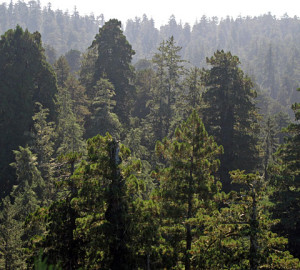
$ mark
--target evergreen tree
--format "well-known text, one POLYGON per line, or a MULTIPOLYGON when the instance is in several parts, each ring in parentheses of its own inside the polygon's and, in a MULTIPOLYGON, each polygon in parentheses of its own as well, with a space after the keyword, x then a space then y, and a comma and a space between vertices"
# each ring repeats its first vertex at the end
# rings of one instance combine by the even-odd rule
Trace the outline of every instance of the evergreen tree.
POLYGON ((86 130, 87 137, 92 137, 98 134, 104 135, 107 131, 115 137, 119 139, 121 130, 121 123, 120 123, 117 115, 113 111, 116 105, 116 101, 114 99, 115 93, 115 89, 113 85, 108 80, 103 78, 99 80, 94 88, 94 92, 90 107, 91 115, 89 120, 86 124, 86 130))
POLYGON ((191 256, 190 252, 195 239, 195 224, 193 224, 193 220, 202 208, 210 208, 212 205, 210 201, 217 190, 217 186, 214 180, 213 173, 215 173, 219 165, 219 161, 215 158, 222 153, 222 147, 217 146, 212 137, 207 134, 203 124, 194 110, 190 117, 177 128, 173 140, 166 139, 156 144, 156 152, 167 160, 167 167, 158 172, 156 176, 160 183, 160 188, 162 208, 162 228, 167 247, 167 251, 171 256, 171 263, 168 267, 173 267, 176 265, 185 265, 185 269, 191 269, 191 256))
POLYGON ((36 235, 37 243, 32 248, 33 253, 36 253, 36 248, 43 248, 43 258, 46 258, 48 263, 57 265, 58 264, 65 269, 78 269, 80 263, 79 259, 81 254, 81 249, 82 241, 75 238, 76 220, 79 216, 79 214, 74 208, 71 203, 74 198, 78 196, 78 190, 72 178, 75 168, 81 157, 81 155, 77 153, 68 153, 70 154, 60 156, 58 163, 60 168, 59 173, 58 183, 56 191, 59 195, 57 200, 52 202, 48 208, 40 208, 31 219, 30 226, 36 222, 34 219, 43 220, 45 224, 45 237, 40 238, 40 236, 36 235))
POLYGON ((299 266, 299 260, 294 258, 290 253, 286 251, 287 239, 279 236, 270 230, 278 221, 271 218, 270 210, 272 205, 269 200, 270 193, 269 184, 264 177, 256 173, 245 174, 244 171, 237 170, 230 172, 233 181, 242 187, 239 192, 232 192, 227 195, 223 194, 215 197, 223 207, 205 216, 198 216, 196 222, 201 226, 205 228, 202 234, 200 235, 191 252, 193 254, 192 263, 195 269, 249 269, 253 270, 262 269, 297 269, 299 266))
POLYGON ((4 131, 0 135, 0 145, 1 149, 0 158, 0 164, 1 192, 9 192, 13 182, 12 179, 13 172, 10 171, 9 165, 13 160, 12 150, 17 148, 20 145, 24 146, 30 139, 30 130, 33 124, 32 117, 34 113, 35 103, 37 101, 50 110, 50 118, 54 120, 54 97, 57 90, 55 76, 49 64, 46 62, 41 42, 41 37, 39 33, 30 34, 27 30, 23 31, 19 26, 14 30, 9 30, 1 37, 0 44, 0 72, 1 76, 0 85, 1 96, 0 107, 0 129, 4 131))
POLYGON ((0 259, 3 269, 26 269, 26 262, 28 255, 25 248, 28 248, 30 240, 34 235, 40 233, 40 227, 31 227, 29 228, 25 226, 25 221, 29 214, 34 212, 37 208, 43 204, 44 192, 45 184, 37 167, 36 156, 33 155, 29 149, 20 147, 18 152, 17 150, 14 151, 16 161, 10 165, 16 168, 17 180, 18 184, 13 187, 11 194, 4 199, 0 216, 1 221, 0 230, 0 240, 3 245, 3 249, 1 251, 1 258, 3 255, 3 260, 0 259))
POLYGON ((154 55, 153 59, 154 67, 156 71, 156 83, 151 90, 151 95, 149 103, 148 101, 150 112, 147 117, 147 121, 151 126, 153 137, 153 141, 157 140, 161 140, 166 136, 171 135, 171 126, 175 126, 176 121, 172 123, 172 121, 176 120, 176 110, 175 105, 176 99, 179 95, 181 89, 180 78, 183 73, 184 69, 182 65, 183 59, 182 61, 179 53, 182 47, 176 46, 174 38, 172 37, 166 41, 163 41, 158 49, 159 52, 154 55))
POLYGON ((82 152, 84 149, 83 132, 83 128, 77 123, 76 118, 72 110, 73 104, 70 93, 69 94, 69 89, 65 88, 60 88, 57 96, 58 116, 57 132, 58 138, 58 143, 57 154, 65 154, 71 152, 82 152))
POLYGON ((82 128, 84 125, 85 120, 90 116, 89 105, 89 101, 87 96, 85 87, 82 86, 75 76, 71 75, 69 75, 69 76, 65 82, 65 87, 70 94, 70 98, 72 99, 72 110, 76 118, 77 124, 78 122, 82 128))
POLYGON ((300 246, 300 238, 299 231, 300 225, 299 214, 300 204, 299 206, 300 178, 299 174, 300 162, 299 154, 300 134, 300 126, 299 122, 300 118, 300 103, 295 103, 292 107, 295 114, 295 122, 290 124, 286 129, 286 131, 291 136, 287 138, 285 143, 279 147, 279 149, 276 155, 276 163, 271 168, 271 182, 275 190, 275 192, 272 197, 275 204, 273 211, 273 216, 276 218, 280 218, 280 223, 276 226, 275 231, 288 238, 289 240, 289 249, 294 256, 300 258, 299 248, 300 246))
POLYGON ((204 88, 201 81, 201 71, 199 68, 195 67, 189 70, 183 82, 183 92, 179 98, 177 100, 177 110, 181 110, 183 112, 181 112, 183 119, 187 118, 190 113, 194 110, 195 110, 199 113, 201 112, 203 105, 202 99, 202 95, 204 88))
POLYGON ((203 111, 204 118, 204 122, 210 134, 214 135, 216 141, 224 147, 224 153, 220 158, 221 163, 220 172, 220 177, 225 191, 231 190, 230 183, 229 171, 240 168, 251 172, 257 165, 258 161, 257 144, 257 139, 255 135, 256 121, 256 111, 254 101, 255 93, 252 89, 252 82, 243 72, 238 66, 240 62, 237 56, 232 56, 230 52, 226 53, 223 51, 217 51, 211 58, 207 58, 207 63, 213 67, 209 70, 203 70, 202 77, 204 84, 207 88, 203 95, 206 106, 203 111))
POLYGON ((270 94, 270 95, 272 98, 276 98, 278 94, 278 89, 276 79, 276 74, 273 51, 272 46, 270 45, 266 54, 265 59, 264 66, 264 70, 265 78, 263 82, 263 86, 267 89, 270 94))
POLYGON ((135 94, 135 90, 132 84, 133 76, 134 76, 131 64, 132 57, 134 53, 131 46, 126 39, 121 29, 121 22, 115 19, 111 19, 100 29, 93 42, 92 47, 96 47, 98 52, 93 77, 93 86, 96 86, 97 82, 102 78, 106 78, 114 85, 116 96, 115 95, 116 106, 114 111, 122 122, 128 124, 132 101, 135 94))
POLYGON ((41 103, 36 103, 36 106, 39 107, 38 111, 33 117, 34 125, 33 132, 33 138, 30 149, 37 157, 37 167, 40 172, 45 184, 43 202, 44 205, 51 203, 54 196, 54 160, 54 148, 56 139, 55 126, 54 122, 48 122, 49 110, 44 108, 41 103))
MULTIPOLYGON (((61 199, 57 200, 47 209, 40 209, 36 215, 39 219, 44 216, 46 223, 46 237, 38 244, 44 249, 44 257, 48 257, 49 263, 55 265, 60 261, 63 269, 76 269, 80 267, 95 269, 99 268, 108 269, 132 269, 138 263, 136 246, 143 246, 137 241, 141 239, 139 235, 134 235, 133 232, 138 232, 140 223, 134 225, 133 220, 144 222, 144 218, 134 216, 141 212, 141 189, 143 185, 136 177, 135 172, 140 168, 140 162, 131 160, 129 156, 129 149, 117 143, 108 133, 105 137, 99 135, 88 140, 87 146, 88 150, 87 159, 76 166, 78 154, 67 155, 64 159, 69 166, 70 171, 63 169, 60 177, 61 199)), ((150 209, 150 206, 143 206, 143 209, 150 209)))
MULTIPOLYGON (((23 192, 29 186, 33 191, 39 203, 43 201, 43 195, 45 184, 40 172, 37 167, 37 159, 36 155, 32 154, 32 153, 28 147, 24 148, 20 146, 18 150, 14 150, 15 158, 15 162, 10 164, 16 169, 17 180, 17 184, 13 190, 13 196, 23 192)), ((35 211, 30 208, 22 217, 25 218, 29 213, 35 211)))
POLYGON ((65 56, 60 56, 53 66, 56 73, 57 83, 59 87, 64 87, 66 81, 69 76, 70 72, 70 67, 65 56))
POLYGON ((66 53, 65 56, 66 59, 70 68, 70 72, 74 74, 76 73, 80 70, 81 62, 81 52, 77 50, 72 49, 66 53))
POLYGON ((262 133, 264 138, 264 141, 262 142, 263 152, 263 166, 265 179, 268 180, 268 165, 272 162, 273 158, 273 154, 274 154, 277 148, 277 141, 275 127, 274 121, 272 118, 268 117, 264 128, 262 133))
POLYGON ((277 222, 272 220, 268 211, 268 198, 267 181, 262 177, 257 174, 246 174, 242 171, 238 170, 230 173, 233 181, 244 186, 245 190, 240 191, 235 199, 239 205, 241 212, 238 214, 244 222, 241 222, 241 237, 246 237, 247 241, 249 241, 246 253, 248 253, 246 257, 249 261, 249 266, 250 270, 256 270, 261 268, 266 269, 295 269, 300 267, 299 260, 293 258, 290 253, 285 251, 285 246, 287 243, 287 239, 278 236, 271 231, 271 227, 277 222))
POLYGON ((25 269, 25 267, 22 246, 22 241, 21 237, 24 231, 23 224, 16 220, 15 216, 16 216, 18 210, 16 205, 11 204, 11 198, 8 196, 3 199, 1 204, 0 221, 0 265, 1 269, 9 270, 16 269, 25 269))

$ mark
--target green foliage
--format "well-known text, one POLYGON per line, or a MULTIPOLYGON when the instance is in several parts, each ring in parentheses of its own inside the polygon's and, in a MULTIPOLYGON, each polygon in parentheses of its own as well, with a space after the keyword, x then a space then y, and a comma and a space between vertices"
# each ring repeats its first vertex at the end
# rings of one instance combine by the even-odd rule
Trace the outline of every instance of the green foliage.
POLYGON ((270 169, 271 179, 271 183, 275 190, 272 199, 274 201, 275 205, 273 209, 273 217, 281 219, 280 223, 276 226, 275 231, 289 238, 289 249, 291 253, 298 257, 300 256, 299 251, 300 242, 299 227, 300 222, 299 219, 299 197, 300 187, 299 183, 300 161, 299 157, 300 129, 299 121, 300 117, 299 109, 300 107, 299 103, 295 103, 292 107, 295 114, 295 122, 290 124, 285 130, 291 136, 287 138, 285 143, 280 146, 276 154, 276 161, 270 169))
POLYGON ((67 52, 66 51, 65 57, 67 61, 69 66, 70 66, 70 72, 74 74, 78 72, 79 72, 81 64, 81 52, 77 50, 72 49, 67 52))
POLYGON ((285 246, 287 243, 287 239, 278 236, 271 231, 271 227, 279 221, 271 219, 268 210, 270 207, 268 196, 267 181, 257 173, 255 174, 244 174, 244 171, 237 171, 230 172, 233 182, 243 185, 246 189, 240 191, 234 201, 240 205, 240 210, 243 210, 238 215, 243 215, 244 227, 244 232, 241 236, 249 237, 250 243, 247 253, 248 253, 247 257, 249 261, 250 269, 285 269, 298 268, 300 267, 299 260, 294 258, 285 250, 285 246))
POLYGON ((113 111, 116 105, 116 101, 114 100, 115 92, 114 86, 108 80, 103 78, 104 79, 100 79, 94 87, 94 92, 91 103, 90 108, 91 114, 90 119, 87 123, 87 137, 92 137, 98 134, 104 135, 107 131, 111 134, 116 138, 119 138, 121 131, 121 127, 122 127, 117 115, 113 111))
POLYGON ((51 201, 54 195, 54 186, 53 175, 54 171, 53 166, 53 162, 54 148, 57 135, 55 132, 55 126, 54 122, 48 122, 49 110, 44 108, 41 103, 36 103, 36 106, 39 108, 36 114, 32 117, 34 122, 33 131, 32 133, 33 137, 30 148, 37 157, 37 167, 40 172, 42 177, 46 184, 43 191, 43 195, 44 205, 48 205, 51 201))
POLYGON ((1 37, 0 44, 0 72, 1 76, 0 87, 1 91, 0 112, 0 129, 6 132, 1 132, 0 139, 1 152, 0 156, 1 186, 1 190, 5 192, 9 191, 13 182, 11 178, 12 173, 8 168, 9 163, 13 160, 12 150, 17 148, 20 145, 24 146, 30 139, 30 130, 33 125, 32 117, 35 110, 35 102, 39 102, 50 110, 50 118, 54 119, 54 96, 57 90, 55 76, 50 66, 46 62, 41 42, 41 38, 40 34, 36 32, 32 34, 18 26, 15 30, 9 30, 1 37), (4 179, 10 180, 10 183, 4 182, 4 179))
POLYGON ((176 129, 173 140, 165 139, 161 142, 157 142, 156 147, 157 154, 162 155, 167 161, 167 167, 159 171, 156 175, 156 177, 160 183, 160 196, 162 216, 161 230, 164 238, 167 251, 171 265, 169 267, 179 264, 185 264, 185 269, 190 269, 190 251, 197 237, 197 235, 194 220, 198 213, 204 208, 208 211, 213 208, 213 204, 212 200, 214 195, 218 190, 217 184, 215 183, 213 175, 217 170, 219 165, 219 160, 215 158, 222 153, 222 147, 217 146, 212 137, 207 134, 203 124, 194 110, 189 118, 176 129))
POLYGON ((29 149, 20 147, 18 151, 14 150, 16 162, 10 164, 16 168, 18 185, 14 186, 9 197, 8 195, 2 202, 0 217, 1 221, 0 232, 0 239, 2 248, 0 261, 2 269, 26 269, 26 261, 29 256, 27 250, 31 238, 36 234, 40 233, 40 228, 37 226, 28 227, 24 226, 27 216, 43 204, 45 183, 41 176, 41 174, 37 168, 36 156, 33 155, 29 149))
POLYGON ((131 64, 132 57, 135 52, 133 51, 131 46, 126 39, 121 29, 121 22, 115 19, 111 19, 100 29, 91 46, 97 48, 98 52, 93 75, 93 86, 96 86, 98 81, 102 78, 106 78, 113 84, 115 91, 115 98, 116 104, 114 111, 120 119, 122 123, 128 123, 128 116, 131 110, 132 99, 135 93, 135 90, 132 84, 133 76, 133 70, 131 64))
POLYGON ((87 117, 90 115, 89 107, 89 103, 85 87, 82 86, 75 76, 71 75, 69 75, 69 76, 65 82, 65 87, 70 95, 70 97, 72 101, 72 111, 76 118, 76 122, 82 127, 83 127, 87 117))
POLYGON ((39 256, 40 257, 35 258, 34 265, 34 269, 37 270, 61 270, 61 268, 56 266, 50 265, 50 267, 47 263, 47 259, 43 260, 42 257, 41 253, 39 256))
POLYGON ((268 15, 255 18, 221 19, 203 17, 193 26, 177 24, 174 16, 158 31, 146 16, 128 21, 126 33, 138 51, 135 75, 131 62, 134 52, 123 34, 120 21, 111 20, 104 24, 104 18, 80 17, 76 9, 71 16, 58 10, 54 12, 50 4, 41 12, 40 2, 30 1, 28 5, 20 1, 8 7, 0 4, 0 30, 14 23, 10 17, 48 32, 43 38, 49 42, 44 51, 56 70, 57 80, 50 66, 46 63, 39 33, 31 34, 19 27, 4 34, 0 41, 0 130, 0 176, 3 193, 10 194, 0 202, 0 268, 7 269, 128 269, 299 269, 299 263, 286 249, 299 257, 299 123, 299 103, 293 105, 297 120, 281 131, 290 122, 285 112, 275 115, 275 124, 265 116, 274 114, 298 98, 291 90, 297 83, 299 53, 293 45, 300 37, 295 32, 299 19, 284 17, 279 21, 268 15), (241 53, 245 70, 256 76, 257 84, 253 84, 239 67, 241 61, 229 52, 217 51, 207 62, 211 69, 185 68, 190 65, 180 58, 184 54, 194 65, 204 65, 205 55, 221 47, 241 53), (80 69, 81 52, 73 49, 82 49, 87 36, 101 25, 92 45, 83 56, 80 69), (254 87, 260 91, 259 104, 262 117, 261 131, 258 135, 254 87), (230 190, 229 171, 233 169, 231 174, 236 192, 220 193, 221 183, 214 179, 223 181, 225 190, 230 190), (273 157, 278 140, 282 144, 284 134, 290 135, 273 157), (208 135, 198 115, 202 116, 212 137, 208 135), (257 168, 264 170, 263 175, 252 173, 257 168), (86 143, 82 139, 101 133, 86 143), (156 54, 155 48, 163 38, 169 38, 161 43, 156 54), (133 152, 119 142, 120 137, 133 152), (56 52, 60 55, 70 51, 56 60, 56 52), (270 29, 271 22, 279 27, 270 29), (56 96, 56 81, 60 87, 56 96), (262 163, 258 163, 258 149, 262 163), (7 169, 10 162, 14 171, 7 169), (154 156, 154 143, 158 156, 154 156), (287 40, 283 47, 280 40, 287 40), (80 82, 76 78, 79 69, 80 82))
MULTIPOLYGON (((151 98, 149 102, 150 113, 147 117, 147 121, 151 122, 155 139, 161 140, 166 136, 172 134, 173 130, 170 130, 172 121, 176 119, 176 109, 175 105, 181 89, 180 83, 180 79, 183 74, 184 70, 182 63, 184 62, 181 58, 180 54, 181 47, 177 46, 173 36, 168 39, 168 40, 161 43, 158 49, 159 52, 155 54, 152 60, 156 71, 157 83, 152 89, 151 98)), ((174 122, 172 126, 176 126, 174 122)))
POLYGON ((66 88, 59 88, 57 99, 58 122, 56 131, 58 136, 58 143, 57 154, 64 154, 70 152, 80 152, 84 150, 83 132, 83 128, 77 123, 76 118, 73 111, 73 101, 71 98, 70 89, 66 88))
POLYGON ((181 96, 178 97, 176 103, 176 108, 181 111, 181 114, 184 119, 188 117, 188 115, 193 111, 191 110, 196 110, 198 114, 202 112, 201 111, 204 106, 202 99, 202 94, 204 90, 203 84, 201 80, 201 70, 195 67, 190 69, 184 79, 183 84, 183 90, 181 96))
POLYGON ((70 67, 65 56, 60 56, 53 66, 54 66, 55 74, 56 72, 57 83, 59 87, 63 87, 65 86, 65 82, 67 79, 70 73, 70 67))
POLYGON ((8 196, 3 199, 1 203, 0 222, 0 265, 1 269, 25 269, 24 254, 22 248, 22 241, 21 237, 24 230, 22 224, 16 220, 16 216, 18 211, 17 206, 11 203, 11 198, 8 196))
POLYGON ((214 135, 216 141, 224 147, 224 155, 221 156, 220 178, 224 185, 226 191, 230 190, 229 171, 240 168, 249 171, 249 172, 256 168, 258 161, 257 138, 255 134, 257 130, 257 118, 255 105, 253 100, 256 94, 252 89, 252 82, 243 72, 238 66, 240 62, 237 56, 232 56, 230 52, 226 53, 223 51, 217 51, 211 58, 207 58, 207 63, 213 67, 208 70, 203 70, 202 79, 204 84, 207 88, 203 95, 206 106, 203 111, 204 118, 204 122, 210 134, 214 135))
POLYGON ((239 192, 232 192, 227 195, 220 194, 217 201, 222 202, 223 206, 219 211, 215 211, 208 215, 203 211, 197 218, 197 222, 205 228, 201 236, 197 240, 192 251, 192 263, 196 269, 299 269, 299 260, 294 258, 290 253, 286 251, 287 239, 279 236, 271 231, 272 226, 278 222, 278 220, 272 220, 269 210, 272 205, 269 200, 270 191, 268 189, 268 184, 263 177, 256 173, 245 174, 244 171, 237 170, 231 172, 232 181, 242 187, 239 192))
POLYGON ((152 249, 147 246, 152 236, 142 235, 146 242, 141 242, 141 235, 135 233, 140 231, 139 223, 150 229, 151 223, 145 223, 146 218, 142 214, 144 209, 151 208, 142 200, 145 190, 143 182, 136 177, 141 165, 139 161, 131 159, 129 149, 117 143, 108 133, 105 137, 99 135, 87 141, 87 159, 77 166, 75 164, 79 156, 75 154, 60 157, 61 167, 69 168, 69 172, 61 172, 59 199, 52 203, 50 207, 45 210, 41 209, 36 215, 45 221, 46 229, 45 237, 36 243, 36 248, 41 247, 44 251, 44 256, 52 264, 60 263, 63 268, 71 266, 72 270, 80 267, 96 269, 100 267, 106 269, 131 269, 135 263, 145 264, 145 255, 139 247, 143 246, 147 251, 152 249))

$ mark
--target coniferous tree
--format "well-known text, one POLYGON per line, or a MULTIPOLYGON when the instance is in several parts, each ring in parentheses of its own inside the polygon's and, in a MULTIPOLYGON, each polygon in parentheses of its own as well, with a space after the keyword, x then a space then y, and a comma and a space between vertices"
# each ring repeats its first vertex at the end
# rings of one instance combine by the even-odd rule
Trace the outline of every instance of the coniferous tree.
POLYGON ((135 94, 135 90, 132 84, 133 76, 134 76, 131 64, 132 57, 134 53, 131 46, 126 39, 121 29, 121 22, 115 19, 111 19, 102 27, 101 27, 92 44, 97 50, 97 57, 93 77, 93 86, 96 86, 98 81, 102 78, 106 78, 114 85, 116 96, 115 95, 116 106, 114 111, 122 122, 128 124, 132 101, 135 94))
POLYGON ((246 190, 241 190, 234 199, 238 205, 237 210, 242 212, 236 213, 241 217, 240 221, 241 227, 241 237, 248 241, 246 253, 247 253, 246 257, 249 262, 249 270, 256 270, 261 268, 266 269, 288 269, 299 268, 300 264, 298 259, 294 259, 289 252, 285 251, 285 246, 288 241, 284 238, 279 236, 271 231, 271 227, 279 221, 272 220, 268 211, 268 196, 267 181, 257 173, 255 174, 246 174, 242 171, 231 171, 231 176, 233 181, 244 186, 246 190))
POLYGON ((120 138, 121 128, 121 124, 117 115, 113 111, 116 105, 116 101, 114 99, 115 93, 115 89, 112 83, 108 80, 103 78, 104 79, 100 79, 94 87, 94 92, 90 107, 91 115, 89 120, 87 123, 87 137, 92 137, 98 134, 104 135, 107 131, 111 134, 116 138, 120 138))
POLYGON ((29 214, 33 213, 37 208, 43 205, 44 193, 45 184, 37 167, 36 156, 32 154, 29 148, 20 147, 19 150, 15 150, 15 162, 10 165, 16 168, 17 180, 17 184, 13 188, 10 195, 3 200, 2 210, 0 216, 1 220, 0 233, 0 240, 3 246, 1 250, 1 256, 4 260, 0 259, 3 269, 26 269, 26 261, 28 257, 26 250, 28 248, 31 237, 40 233, 40 228, 35 226, 31 227, 25 227, 25 221, 29 214))
POLYGON ((160 190, 162 213, 162 234, 165 239, 165 244, 167 249, 166 253, 171 255, 170 267, 177 265, 185 265, 185 269, 191 269, 191 251, 193 243, 196 239, 195 234, 195 225, 193 221, 201 209, 209 209, 212 205, 211 200, 218 189, 213 176, 219 165, 218 155, 222 153, 222 147, 217 146, 212 137, 207 134, 203 124, 194 110, 189 118, 176 129, 174 139, 170 140, 165 138, 163 141, 156 144, 156 152, 167 160, 167 167, 158 172, 156 176, 160 183, 160 190))
POLYGON ((56 73, 57 83, 59 87, 64 87, 66 81, 69 76, 70 72, 70 67, 65 56, 60 56, 53 66, 56 73))
POLYGON ((25 268, 24 261, 22 246, 22 239, 21 239, 24 229, 23 224, 16 220, 16 215, 18 210, 16 205, 12 204, 10 196, 8 196, 3 199, 1 204, 0 221, 0 265, 1 269, 9 270, 16 269, 20 269, 25 268))
POLYGON ((274 154, 277 148, 277 141, 275 127, 274 121, 272 118, 268 117, 263 131, 264 141, 262 142, 263 154, 263 166, 265 179, 268 180, 268 165, 272 162, 273 158, 273 154, 274 154))
POLYGON ((70 72, 74 74, 76 73, 80 70, 81 62, 81 52, 77 50, 72 49, 66 53, 65 56, 66 59, 70 68, 70 72))
POLYGON ((216 141, 224 147, 224 153, 220 158, 221 163, 220 172, 220 177, 225 191, 230 191, 230 182, 229 171, 236 169, 244 169, 249 172, 256 168, 258 162, 257 139, 255 135, 256 121, 256 111, 254 101, 255 93, 252 87, 252 82, 243 72, 238 66, 240 62, 237 57, 223 51, 217 51, 211 58, 207 58, 207 63, 213 67, 209 70, 204 70, 202 77, 204 84, 207 88, 203 95, 206 106, 203 111, 204 118, 204 122, 210 134, 214 135, 216 141))
POLYGON ((0 72, 1 76, 0 85, 1 96, 0 107, 0 129, 6 132, 1 132, 0 139, 1 155, 0 153, 1 188, 2 192, 9 191, 12 184, 12 177, 13 173, 9 170, 9 165, 13 160, 12 150, 16 149, 20 145, 24 146, 30 139, 30 130, 33 124, 32 117, 34 113, 35 103, 37 101, 50 110, 50 118, 54 120, 54 97, 57 90, 55 76, 49 64, 46 62, 41 42, 41 37, 39 33, 32 34, 18 26, 15 30, 10 30, 0 38, 0 72), (4 182, 7 180, 11 181, 11 183, 4 182))
MULTIPOLYGON (((145 226, 146 214, 139 217, 134 216, 142 213, 142 209, 151 209, 151 206, 143 206, 141 190, 144 184, 136 178, 135 173, 140 168, 140 162, 129 159, 130 150, 119 144, 108 134, 104 138, 100 135, 88 140, 87 146, 88 150, 87 159, 75 167, 76 155, 72 155, 64 158, 69 165, 70 171, 62 172, 60 184, 61 190, 60 200, 55 201, 48 209, 40 209, 35 216, 45 217, 46 225, 46 236, 44 240, 40 241, 39 246, 44 249, 44 257, 48 257, 50 263, 56 265, 60 260, 64 269, 76 269, 80 267, 96 269, 96 268, 111 269, 132 269, 136 264, 145 265, 146 259, 144 255, 138 255, 140 251, 135 248, 143 246, 139 241, 141 237, 132 233, 140 231, 138 225, 145 226), (145 259, 140 262, 138 257, 145 259), (138 221, 136 225, 133 220, 138 221)), ((147 239, 145 243, 151 243, 151 238, 144 235, 143 240, 147 239)), ((147 247, 149 252, 153 248, 147 247)), ((147 227, 151 227, 150 222, 147 227)))
POLYGON ((175 126, 176 121, 172 124, 172 120, 176 120, 176 108, 175 107, 176 99, 179 95, 181 87, 180 82, 180 78, 184 70, 181 58, 179 54, 181 47, 177 46, 173 37, 172 37, 166 41, 163 41, 158 49, 159 52, 155 54, 152 60, 154 64, 154 68, 156 71, 156 83, 151 90, 151 95, 149 103, 148 101, 150 112, 147 117, 147 121, 151 125, 153 140, 161 140, 166 136, 170 135, 171 131, 171 126, 175 126))
POLYGON ((57 96, 58 114, 57 132, 58 138, 58 143, 57 154, 65 154, 71 152, 82 152, 84 149, 83 132, 83 128, 77 123, 76 118, 73 112, 73 102, 70 94, 69 89, 65 88, 60 88, 57 96))
POLYGON ((286 129, 286 131, 291 136, 287 138, 285 143, 280 146, 276 155, 276 163, 270 168, 271 182, 275 190, 272 199, 275 204, 273 211, 273 216, 276 218, 280 218, 280 223, 276 226, 275 231, 288 238, 289 240, 289 249, 296 257, 300 258, 299 248, 300 244, 299 227, 300 229, 299 211, 300 207, 299 202, 299 193, 300 191, 299 178, 300 158, 299 160, 300 128, 299 122, 300 116, 300 107, 299 103, 295 103, 292 108, 295 114, 295 118, 296 122, 290 124, 286 129))
POLYGON ((203 85, 201 81, 201 71, 199 68, 195 67, 189 70, 183 82, 183 92, 181 95, 177 100, 177 110, 181 110, 181 112, 183 119, 187 118, 190 113, 194 110, 196 110, 199 114, 203 108, 202 95, 204 89, 203 85))
POLYGON ((79 216, 79 214, 74 208, 71 203, 74 198, 78 196, 78 190, 72 178, 76 166, 79 162, 82 155, 77 153, 68 153, 68 154, 60 156, 57 162, 59 165, 58 182, 56 191, 59 195, 56 200, 52 202, 48 208, 39 208, 34 214, 29 223, 31 225, 37 223, 36 218, 39 222, 43 219, 45 230, 44 229, 45 237, 36 236, 36 244, 31 247, 31 249, 34 255, 39 247, 43 249, 42 258, 46 259, 48 263, 62 266, 65 269, 78 269, 80 263, 79 259, 82 254, 81 249, 82 241, 75 238, 76 220, 79 216))
POLYGON ((89 116, 90 116, 89 105, 89 101, 87 96, 85 87, 82 86, 75 76, 71 75, 69 75, 69 76, 65 82, 65 87, 70 94, 70 98, 72 99, 72 110, 76 118, 77 123, 79 123, 81 127, 84 127, 84 123, 89 116))
POLYGON ((45 206, 51 203, 54 195, 54 159, 54 151, 55 143, 56 139, 55 126, 54 122, 48 122, 49 110, 44 108, 41 103, 36 103, 36 106, 39 107, 38 111, 33 117, 34 125, 32 135, 33 133, 33 139, 31 143, 30 149, 37 157, 37 167, 40 172, 45 184, 43 202, 45 206))

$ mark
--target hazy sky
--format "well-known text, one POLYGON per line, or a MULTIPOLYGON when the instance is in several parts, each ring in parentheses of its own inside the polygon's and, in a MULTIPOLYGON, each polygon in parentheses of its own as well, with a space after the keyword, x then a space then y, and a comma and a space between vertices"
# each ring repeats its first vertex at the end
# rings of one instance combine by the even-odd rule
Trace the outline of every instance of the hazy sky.
MULTIPOLYGON (((270 12, 277 17, 280 17, 286 13, 291 17, 295 15, 300 16, 300 0, 210 0, 125 0, 40 0, 43 7, 50 1, 54 10, 59 9, 73 11, 75 5, 81 15, 93 13, 96 16, 103 13, 106 21, 111 18, 116 18, 126 23, 127 19, 134 19, 136 16, 141 17, 144 13, 150 18, 152 17, 155 21, 157 26, 167 23, 170 16, 174 14, 177 21, 187 22, 193 24, 198 19, 205 15, 209 17, 216 16, 225 18, 228 15, 233 17, 242 16, 258 16, 270 12)), ((15 3, 17 0, 13 0, 15 3)))

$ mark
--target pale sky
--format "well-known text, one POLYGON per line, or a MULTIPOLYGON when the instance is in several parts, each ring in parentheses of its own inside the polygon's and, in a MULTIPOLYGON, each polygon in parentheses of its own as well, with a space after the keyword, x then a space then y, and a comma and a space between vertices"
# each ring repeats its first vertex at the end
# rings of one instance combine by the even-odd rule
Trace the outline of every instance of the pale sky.
MULTIPOLYGON (((236 0, 149 0, 145 1, 141 0, 41 0, 42 6, 46 6, 48 2, 52 2, 52 10, 60 9, 64 11, 68 9, 71 14, 76 6, 81 16, 92 13, 96 16, 103 14, 106 21, 112 18, 116 18, 120 20, 124 23, 129 19, 133 19, 137 16, 141 18, 144 13, 150 18, 153 18, 157 27, 168 22, 169 17, 174 14, 177 22, 182 21, 182 23, 188 22, 192 25, 204 15, 208 17, 216 16, 220 18, 224 18, 228 15, 234 18, 238 16, 258 16, 270 12, 274 15, 279 18, 286 13, 291 17, 297 16, 300 17, 300 0, 236 0)), ((17 0, 13 0, 15 3, 17 0)))

